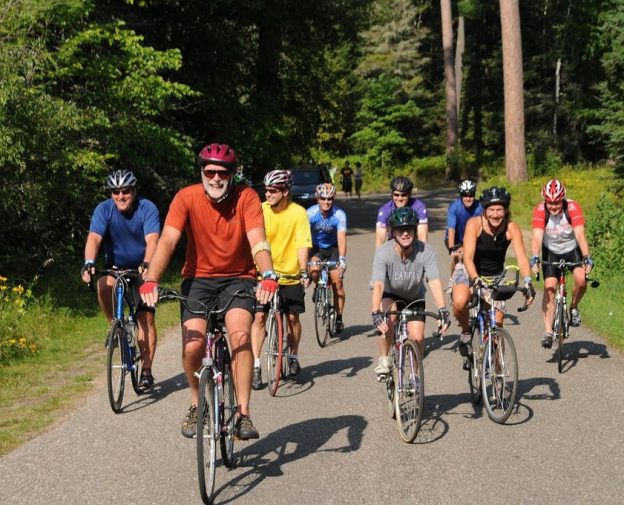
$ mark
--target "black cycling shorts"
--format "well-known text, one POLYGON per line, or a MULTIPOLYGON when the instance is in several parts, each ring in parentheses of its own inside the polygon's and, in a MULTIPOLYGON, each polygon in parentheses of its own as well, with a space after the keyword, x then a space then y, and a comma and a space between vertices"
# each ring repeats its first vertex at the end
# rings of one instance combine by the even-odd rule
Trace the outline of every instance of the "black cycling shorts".
MULTIPOLYGON (((181 294, 200 301, 210 309, 224 307, 230 300, 233 294, 240 290, 250 290, 255 289, 257 283, 255 279, 232 277, 214 277, 210 278, 190 278, 184 279, 181 285, 181 294)), ((201 316, 190 311, 199 311, 203 309, 201 305, 190 300, 180 304, 181 320, 183 324, 187 320, 203 317, 201 316)), ((228 310, 235 308, 243 308, 253 315, 255 312, 255 300, 250 298, 240 298, 236 297, 229 306, 228 310)))
MULTIPOLYGON (((280 285, 278 293, 279 298, 280 312, 287 314, 301 314, 305 312, 305 291, 303 287, 300 283, 289 285, 280 285)), ((268 312, 269 308, 269 304, 256 307, 256 312, 268 312)))
MULTIPOLYGON (((321 260, 324 260, 338 262, 339 259, 338 246, 336 245, 329 248, 320 248, 314 244, 309 254, 312 262, 315 256, 321 260)), ((337 268, 337 266, 334 266, 328 269, 333 270, 337 268)))
MULTIPOLYGON (((560 254, 553 253, 544 246, 542 249, 542 260, 548 262, 556 262, 562 259, 567 262, 573 263, 582 261, 582 254, 579 247, 566 253, 560 254)), ((555 266, 551 265, 542 265, 543 275, 544 278, 554 277, 557 278, 560 276, 561 270, 555 266)))
MULTIPOLYGON (((410 309, 420 310, 424 313, 409 317, 408 316, 408 321, 418 321, 425 322, 426 316, 424 315, 425 307, 425 302, 421 301, 410 305, 410 309)), ((395 302, 404 302, 398 304, 397 309, 398 310, 405 307, 410 304, 410 300, 407 300, 394 294, 384 291, 381 299, 391 299, 395 302)))

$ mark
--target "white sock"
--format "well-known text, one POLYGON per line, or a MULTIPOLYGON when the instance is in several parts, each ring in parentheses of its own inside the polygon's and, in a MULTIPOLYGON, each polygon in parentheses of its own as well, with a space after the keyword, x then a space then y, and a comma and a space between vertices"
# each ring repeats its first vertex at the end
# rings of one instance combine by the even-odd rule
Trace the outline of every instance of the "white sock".
POLYGON ((260 368, 261 366, 261 359, 259 358, 255 358, 254 361, 254 368, 260 368))
POLYGON ((290 354, 289 357, 289 359, 298 359, 298 355, 294 354, 290 354))

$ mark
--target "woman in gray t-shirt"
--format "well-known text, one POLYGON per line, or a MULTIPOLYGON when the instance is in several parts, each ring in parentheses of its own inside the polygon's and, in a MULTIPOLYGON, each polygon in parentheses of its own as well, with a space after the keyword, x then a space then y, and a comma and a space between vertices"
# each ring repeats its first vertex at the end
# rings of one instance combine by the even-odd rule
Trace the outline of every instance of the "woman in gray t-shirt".
MULTIPOLYGON (((409 303, 415 300, 424 299, 426 291, 425 278, 429 284, 435 303, 439 306, 440 318, 443 322, 442 333, 450 326, 450 316, 445 304, 445 299, 439 273, 437 258, 431 245, 415 240, 416 229, 418 225, 418 217, 412 208, 404 207, 393 211, 389 219, 389 223, 393 240, 389 240, 377 249, 375 254, 372 277, 373 286, 372 299, 372 318, 373 324, 381 334, 379 341, 380 355, 375 372, 379 375, 385 375, 391 372, 391 361, 388 354, 394 335, 394 315, 386 323, 382 313, 398 301, 409 303)), ((409 338, 414 340, 418 345, 422 356, 424 352, 424 326, 425 315, 408 322, 409 338)), ((425 308, 424 301, 412 306, 425 308)))

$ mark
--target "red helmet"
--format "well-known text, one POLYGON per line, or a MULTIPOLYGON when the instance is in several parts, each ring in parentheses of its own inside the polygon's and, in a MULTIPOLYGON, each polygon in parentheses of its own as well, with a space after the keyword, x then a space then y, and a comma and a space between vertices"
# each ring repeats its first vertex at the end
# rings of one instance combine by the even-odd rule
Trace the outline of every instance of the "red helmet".
POLYGON ((546 183, 542 190, 542 195, 546 203, 556 203, 564 199, 566 195, 566 189, 564 185, 560 181, 556 179, 552 179, 546 183))
POLYGON ((214 143, 205 146, 200 152, 197 158, 197 163, 200 168, 207 164, 213 164, 222 166, 231 170, 236 169, 237 160, 235 152, 231 147, 225 144, 220 144, 214 143))

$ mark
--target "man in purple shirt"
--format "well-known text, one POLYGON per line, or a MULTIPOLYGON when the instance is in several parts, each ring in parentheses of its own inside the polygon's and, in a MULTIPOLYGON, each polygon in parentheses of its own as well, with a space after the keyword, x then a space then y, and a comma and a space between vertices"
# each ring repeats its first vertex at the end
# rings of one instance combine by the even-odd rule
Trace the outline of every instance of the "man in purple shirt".
POLYGON ((418 218, 417 239, 422 242, 427 242, 428 236, 428 221, 426 205, 421 200, 411 197, 411 193, 413 189, 413 184, 411 180, 404 176, 397 176, 392 179, 390 186, 392 197, 390 201, 380 207, 377 218, 376 227, 376 249, 389 238, 388 220, 391 214, 396 208, 407 207, 411 208, 415 211, 418 218))

